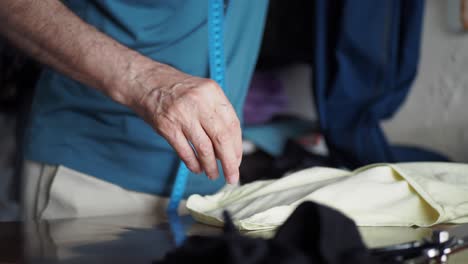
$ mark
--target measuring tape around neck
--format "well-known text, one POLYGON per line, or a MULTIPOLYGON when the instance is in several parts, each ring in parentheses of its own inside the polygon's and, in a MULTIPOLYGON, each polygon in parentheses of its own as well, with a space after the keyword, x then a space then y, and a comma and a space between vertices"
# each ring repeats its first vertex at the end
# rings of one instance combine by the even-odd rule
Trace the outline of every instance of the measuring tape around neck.
MULTIPOLYGON (((224 0, 209 0, 208 21, 208 32, 209 52, 210 78, 216 81, 223 89, 226 93, 225 86, 225 69, 224 46, 224 0)), ((188 178, 190 172, 183 161, 181 161, 178 169, 167 209, 169 213, 176 213, 180 202, 182 200, 185 190, 188 178)))

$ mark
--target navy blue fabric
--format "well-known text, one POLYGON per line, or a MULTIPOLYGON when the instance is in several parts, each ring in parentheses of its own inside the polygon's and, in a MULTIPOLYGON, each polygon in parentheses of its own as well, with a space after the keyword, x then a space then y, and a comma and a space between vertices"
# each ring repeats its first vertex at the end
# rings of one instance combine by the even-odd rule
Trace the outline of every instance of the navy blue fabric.
POLYGON ((424 4, 424 0, 384 0, 380 1, 370 0, 343 0, 339 1, 315 0, 314 24, 315 28, 314 79, 315 98, 321 126, 333 159, 336 165, 354 168, 370 163, 385 162, 436 160, 446 160, 446 158, 438 154, 416 148, 393 148, 388 142, 380 126, 380 120, 391 118, 405 98, 416 75, 419 57, 424 4))

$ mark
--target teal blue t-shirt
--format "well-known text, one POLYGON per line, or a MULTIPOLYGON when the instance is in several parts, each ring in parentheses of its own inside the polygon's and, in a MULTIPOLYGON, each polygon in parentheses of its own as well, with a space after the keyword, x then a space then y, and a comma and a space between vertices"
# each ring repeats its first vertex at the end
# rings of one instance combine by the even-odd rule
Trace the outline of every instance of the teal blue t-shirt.
MULTIPOLYGON (((27 139, 26 159, 52 164, 59 164, 110 182, 130 190, 169 196, 179 162, 179 160, 171 146, 131 110, 118 104, 96 90, 71 79, 51 69, 45 68, 38 83, 32 109, 30 126, 27 139)), ((139 52, 159 62, 168 64, 186 73, 202 77, 209 77, 207 17, 208 13, 208 0, 68 0, 63 2, 76 14, 88 23, 126 46, 139 52)), ((226 77, 227 94, 240 119, 244 100, 255 65, 262 36, 268 0, 230 0, 226 10, 225 27, 226 77)), ((188 180, 185 196, 195 193, 206 194, 216 191, 224 184, 223 176, 213 182, 204 175, 195 175, 191 174, 188 180)))

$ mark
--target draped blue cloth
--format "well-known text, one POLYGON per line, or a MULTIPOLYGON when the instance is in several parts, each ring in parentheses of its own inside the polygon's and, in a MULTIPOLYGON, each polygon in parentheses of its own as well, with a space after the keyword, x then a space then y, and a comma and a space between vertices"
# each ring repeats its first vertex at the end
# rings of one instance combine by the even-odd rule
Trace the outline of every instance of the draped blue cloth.
POLYGON ((392 146, 388 141, 381 128, 380 122, 393 116, 404 101, 410 89, 417 72, 420 49, 424 4, 424 0, 342 0, 338 1, 316 0, 313 19, 315 28, 314 69, 313 83, 316 103, 321 128, 330 151, 332 160, 336 165, 354 168, 370 163, 383 162, 424 161, 446 161, 447 159, 438 153, 414 147, 392 146))

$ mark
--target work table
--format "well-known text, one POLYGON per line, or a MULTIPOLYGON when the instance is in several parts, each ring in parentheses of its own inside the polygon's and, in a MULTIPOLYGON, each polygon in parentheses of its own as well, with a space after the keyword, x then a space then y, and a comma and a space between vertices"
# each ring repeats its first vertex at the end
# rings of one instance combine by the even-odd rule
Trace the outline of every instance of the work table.
MULTIPOLYGON (((175 247, 175 241, 173 233, 175 223, 159 217, 130 215, 128 216, 113 216, 66 220, 58 220, 20 223, 16 222, 0 223, 0 263, 139 263, 149 263, 164 256, 167 252, 175 247)), ((431 229, 423 228, 389 227, 367 227, 359 229, 364 239, 369 246, 381 246, 421 239, 431 235, 431 229)), ((179 227, 182 232, 187 235, 199 234, 204 235, 216 234, 220 232, 219 228, 212 227, 197 223, 188 215, 179 219, 179 227)), ((468 263, 468 250, 450 257, 450 263, 468 263)), ((270 232, 258 232, 247 234, 255 236, 268 237, 274 233, 270 232)))

